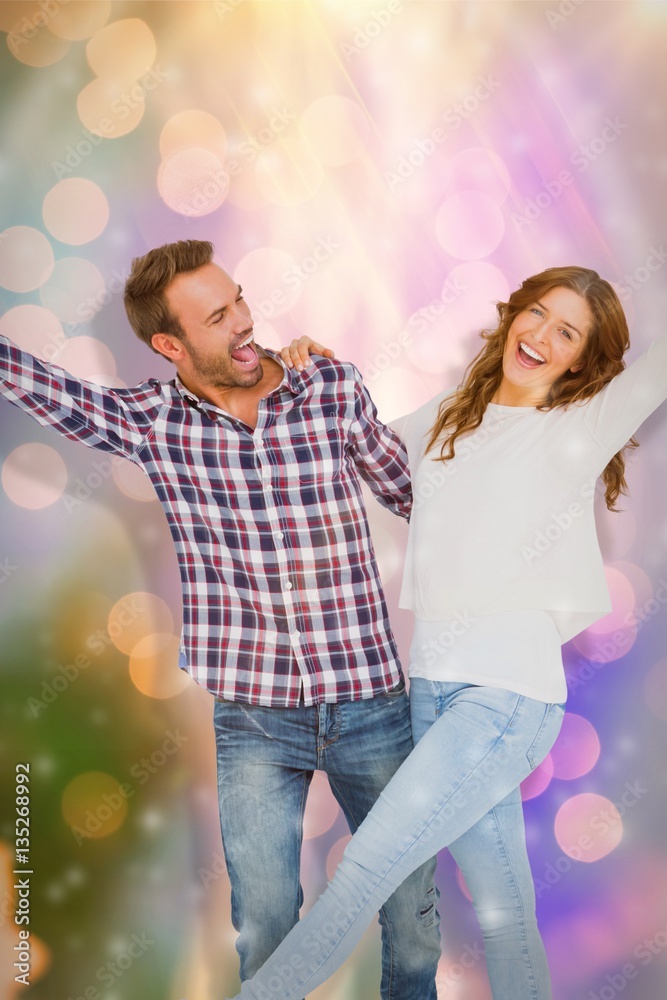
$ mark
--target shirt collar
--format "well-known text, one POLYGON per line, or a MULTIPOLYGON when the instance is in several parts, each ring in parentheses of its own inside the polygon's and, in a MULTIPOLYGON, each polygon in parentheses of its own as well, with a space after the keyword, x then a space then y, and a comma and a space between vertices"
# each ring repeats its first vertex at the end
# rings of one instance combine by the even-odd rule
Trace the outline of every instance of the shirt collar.
MULTIPOLYGON (((288 389, 293 395, 297 395, 305 390, 305 386, 302 373, 297 372, 295 368, 289 369, 284 362, 279 352, 256 345, 260 356, 269 356, 282 366, 284 374, 281 383, 271 392, 276 392, 284 387, 288 389)), ((200 398, 192 391, 185 387, 177 373, 173 380, 173 384, 184 400, 204 406, 216 406, 208 400, 200 398)))

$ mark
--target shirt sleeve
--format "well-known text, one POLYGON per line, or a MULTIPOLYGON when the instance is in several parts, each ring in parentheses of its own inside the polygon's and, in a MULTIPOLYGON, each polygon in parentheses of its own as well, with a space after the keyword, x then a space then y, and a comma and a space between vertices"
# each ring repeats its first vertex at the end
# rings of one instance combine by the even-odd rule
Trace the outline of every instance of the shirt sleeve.
POLYGON ((164 403, 161 384, 158 379, 152 379, 135 388, 110 388, 77 379, 61 367, 41 360, 15 346, 5 336, 0 336, 0 394, 10 402, 29 413, 41 424, 52 427, 64 436, 94 448, 129 458, 145 442, 164 403))
POLYGON ((352 365, 354 375, 355 409, 351 432, 352 438, 350 449, 352 458, 361 476, 367 483, 380 503, 398 515, 409 519, 412 505, 412 494, 407 450, 396 433, 378 419, 376 408, 362 380, 361 373, 352 365))
POLYGON ((644 421, 667 397, 667 336, 655 340, 646 351, 614 378, 597 394, 585 404, 585 422, 589 431, 596 439, 600 447, 602 467, 625 445, 644 421))
POLYGON ((410 415, 409 413, 399 418, 396 418, 388 423, 388 427, 397 435, 403 444, 406 444, 406 433, 407 425, 410 415))

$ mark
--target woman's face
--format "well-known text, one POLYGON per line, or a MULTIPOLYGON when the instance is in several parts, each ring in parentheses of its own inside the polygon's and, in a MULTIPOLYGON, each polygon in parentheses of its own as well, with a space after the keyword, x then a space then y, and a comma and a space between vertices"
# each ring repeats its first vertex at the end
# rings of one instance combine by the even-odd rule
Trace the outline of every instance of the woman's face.
POLYGON ((584 298, 569 288, 555 287, 544 293, 516 316, 509 329, 503 357, 503 377, 498 395, 505 397, 497 401, 518 405, 538 405, 546 399, 553 384, 568 370, 575 372, 581 368, 583 355, 593 319, 590 309, 584 298))

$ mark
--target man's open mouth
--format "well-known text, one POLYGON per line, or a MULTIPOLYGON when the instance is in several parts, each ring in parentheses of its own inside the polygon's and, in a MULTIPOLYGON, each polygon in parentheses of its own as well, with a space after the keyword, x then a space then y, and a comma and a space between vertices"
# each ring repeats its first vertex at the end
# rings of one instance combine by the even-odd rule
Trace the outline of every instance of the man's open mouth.
POLYGON ((259 360, 257 351, 254 342, 254 333, 251 333, 242 343, 232 350, 231 355, 234 360, 241 364, 252 368, 259 360))

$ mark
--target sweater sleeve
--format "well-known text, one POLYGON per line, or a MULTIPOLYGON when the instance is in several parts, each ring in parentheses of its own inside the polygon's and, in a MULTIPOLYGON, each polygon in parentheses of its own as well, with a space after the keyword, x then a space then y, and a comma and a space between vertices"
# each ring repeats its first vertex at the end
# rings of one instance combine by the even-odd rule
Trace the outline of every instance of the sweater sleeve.
POLYGON ((667 336, 663 336, 652 343, 646 352, 615 377, 595 396, 586 403, 584 420, 589 431, 596 439, 602 451, 602 461, 606 464, 629 440, 644 421, 667 397, 667 336))
POLYGON ((438 416, 441 402, 455 390, 449 389, 432 398, 416 410, 389 422, 389 426, 397 435, 405 445, 409 452, 411 465, 416 466, 416 462, 422 457, 428 439, 438 416))

